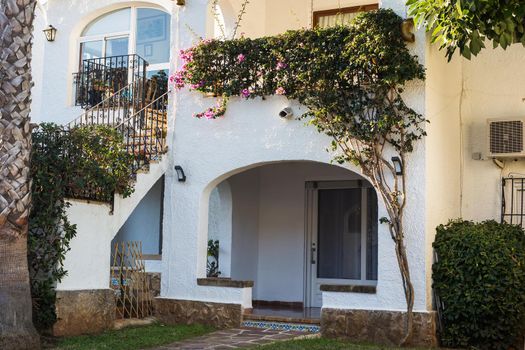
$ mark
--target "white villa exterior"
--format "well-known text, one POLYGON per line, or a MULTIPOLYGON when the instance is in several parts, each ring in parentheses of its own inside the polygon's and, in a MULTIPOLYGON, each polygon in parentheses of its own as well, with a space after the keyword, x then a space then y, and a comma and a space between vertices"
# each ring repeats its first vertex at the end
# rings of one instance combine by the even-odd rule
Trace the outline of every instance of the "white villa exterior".
MULTIPOLYGON (((157 317, 167 322, 204 322, 220 327, 239 326, 246 311, 262 304, 284 304, 304 308, 319 308, 322 334, 393 343, 401 338, 406 304, 393 243, 387 229, 378 219, 387 215, 383 205, 357 168, 332 164, 328 137, 305 125, 304 120, 279 118, 279 111, 290 106, 297 117, 305 108, 281 96, 250 100, 231 99, 225 117, 214 121, 195 119, 192 115, 215 103, 214 99, 186 90, 170 93, 168 121, 168 153, 147 171, 138 175, 135 194, 126 199, 116 196, 113 215, 107 205, 73 200, 68 216, 79 230, 64 263, 69 275, 56 287, 59 292, 57 334, 99 331, 110 324, 112 311, 100 311, 112 303, 109 289, 112 241, 142 240, 149 272, 161 273, 161 287, 156 309, 157 317), (206 278, 208 239, 220 240, 220 279, 206 278), (179 181, 175 166, 181 166, 188 180, 179 181)), ((502 220, 502 178, 525 177, 525 163, 518 157, 495 163, 488 155, 487 118, 525 118, 525 55, 521 46, 493 50, 488 48, 470 62, 456 56, 450 63, 421 29, 417 31, 414 44, 407 44, 427 70, 427 81, 412 82, 404 94, 409 105, 431 121, 426 127, 428 136, 418 143, 407 164, 408 198, 405 221, 407 250, 415 293, 416 330, 414 344, 434 346, 436 321, 432 295, 431 267, 433 260, 432 245, 436 226, 454 218, 502 220)), ((67 123, 83 112, 75 103, 73 78, 82 59, 95 55, 136 54, 152 60, 147 72, 173 71, 180 65, 178 52, 197 43, 195 35, 207 38, 219 36, 219 30, 208 0, 186 0, 184 6, 170 0, 133 1, 109 0, 50 0, 39 2, 35 29, 32 122, 67 123), (58 29, 55 42, 46 42, 42 30, 51 24, 58 29)), ((248 37, 270 36, 287 30, 312 27, 314 12, 376 4, 406 17, 404 0, 260 0, 250 1, 240 29, 248 37)), ((242 0, 220 0, 219 12, 227 33, 232 32, 242 0)))

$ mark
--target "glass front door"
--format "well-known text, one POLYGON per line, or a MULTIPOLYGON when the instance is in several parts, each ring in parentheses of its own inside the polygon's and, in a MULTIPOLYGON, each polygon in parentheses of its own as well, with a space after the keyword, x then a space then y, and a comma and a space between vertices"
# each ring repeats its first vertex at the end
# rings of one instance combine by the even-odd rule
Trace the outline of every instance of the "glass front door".
POLYGON ((322 307, 321 285, 376 285, 377 275, 377 198, 374 190, 363 181, 334 182, 315 183, 307 188, 307 210, 308 242, 307 261, 309 280, 307 284, 307 306, 314 307, 322 307))

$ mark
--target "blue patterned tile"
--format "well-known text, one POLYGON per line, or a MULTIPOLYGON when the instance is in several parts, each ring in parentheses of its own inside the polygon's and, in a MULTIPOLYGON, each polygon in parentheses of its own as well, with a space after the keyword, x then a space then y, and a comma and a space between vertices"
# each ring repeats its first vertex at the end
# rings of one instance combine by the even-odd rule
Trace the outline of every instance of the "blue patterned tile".
POLYGON ((278 322, 256 321, 243 321, 242 326, 249 328, 255 328, 276 330, 283 331, 293 331, 309 333, 320 333, 320 325, 303 324, 287 323, 278 322))

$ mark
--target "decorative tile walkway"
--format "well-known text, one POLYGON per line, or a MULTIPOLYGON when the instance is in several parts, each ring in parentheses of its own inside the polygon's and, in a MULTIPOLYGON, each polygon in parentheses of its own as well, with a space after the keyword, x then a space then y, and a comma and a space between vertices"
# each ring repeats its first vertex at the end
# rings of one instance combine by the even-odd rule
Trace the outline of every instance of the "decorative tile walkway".
POLYGON ((308 337, 315 337, 319 335, 315 334, 309 334, 304 332, 267 329, 257 329, 246 328, 242 329, 234 329, 217 331, 207 335, 182 341, 156 348, 154 350, 208 350, 214 350, 233 349, 246 348, 282 341, 308 337))

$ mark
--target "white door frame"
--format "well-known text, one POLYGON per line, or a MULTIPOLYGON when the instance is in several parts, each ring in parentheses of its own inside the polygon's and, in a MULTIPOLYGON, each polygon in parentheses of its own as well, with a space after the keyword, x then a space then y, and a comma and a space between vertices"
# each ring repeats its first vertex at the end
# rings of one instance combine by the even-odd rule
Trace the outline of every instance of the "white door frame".
POLYGON ((306 191, 305 196, 306 201, 305 206, 305 293, 305 307, 322 307, 322 302, 321 298, 322 293, 319 289, 320 284, 353 285, 376 285, 377 281, 366 280, 367 270, 367 257, 368 205, 367 189, 371 187, 365 181, 359 180, 352 180, 348 181, 337 181, 307 182, 305 186, 306 191), (361 187, 361 279, 357 280, 353 279, 321 279, 317 278, 318 239, 318 191, 324 189, 354 189, 361 187))

